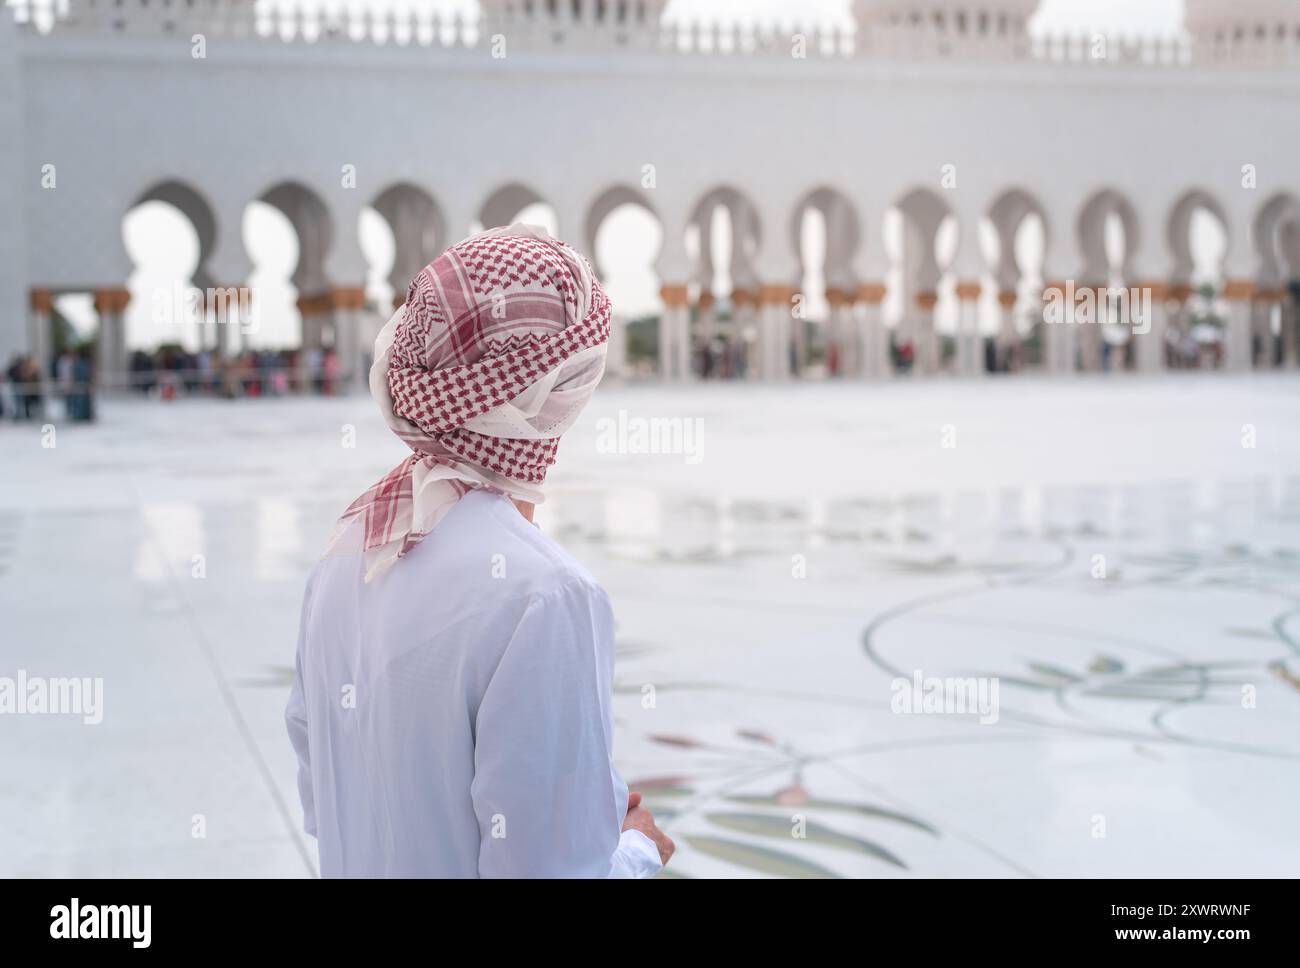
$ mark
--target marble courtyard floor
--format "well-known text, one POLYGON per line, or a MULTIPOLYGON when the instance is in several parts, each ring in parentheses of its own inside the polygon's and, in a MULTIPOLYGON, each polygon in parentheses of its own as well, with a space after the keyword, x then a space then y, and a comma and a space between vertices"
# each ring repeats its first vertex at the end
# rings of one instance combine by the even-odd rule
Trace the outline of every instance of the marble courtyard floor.
MULTIPOLYGON (((608 386, 563 443, 539 523, 607 585, 619 619, 616 759, 679 844, 675 876, 1300 875, 1300 397, 1300 375, 1171 375, 1157 379, 1114 377, 850 385, 608 386), (996 722, 967 713, 895 713, 893 683, 919 676, 997 681, 996 722), (610 453, 600 419, 700 420, 690 454, 610 453)), ((108 402, 97 426, 56 426, 55 448, 43 447, 40 426, 0 426, 0 676, 103 676, 104 722, 91 727, 70 716, 0 715, 0 875, 314 875, 314 844, 300 832, 293 758, 282 724, 303 580, 341 508, 403 455, 365 398, 255 401, 108 402)))

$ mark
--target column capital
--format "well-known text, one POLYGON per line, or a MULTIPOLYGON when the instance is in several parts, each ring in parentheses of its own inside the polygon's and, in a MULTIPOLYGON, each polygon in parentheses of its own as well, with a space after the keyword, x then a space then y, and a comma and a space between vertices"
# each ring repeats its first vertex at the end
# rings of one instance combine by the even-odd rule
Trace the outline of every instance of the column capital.
POLYGON ((833 308, 839 308, 849 304, 853 301, 853 293, 849 290, 837 287, 826 289, 826 299, 829 305, 833 308))
POLYGON ((1228 280, 1224 286, 1223 297, 1231 301, 1247 301, 1253 296, 1255 289, 1254 281, 1238 279, 1239 280, 1228 280))
POLYGON ((54 295, 51 289, 45 288, 31 288, 29 295, 31 309, 37 312, 44 313, 52 313, 54 306, 54 295))
POLYGON ((1012 290, 1000 290, 997 297, 1000 306, 1004 309, 1013 309, 1018 300, 1018 293, 1012 290))
POLYGON ((959 300, 966 301, 974 300, 978 299, 982 291, 982 286, 977 282, 971 282, 959 282, 956 287, 956 294, 959 300))
POLYGON ((887 287, 882 283, 864 283, 859 286, 856 293, 858 300, 870 304, 879 304, 884 301, 887 291, 887 287))
POLYGON ((1138 282, 1135 288, 1149 290, 1153 300, 1164 301, 1169 299, 1171 289, 1169 285, 1163 282, 1158 281, 1138 282))
POLYGON ((330 292, 330 299, 333 309, 340 310, 360 310, 365 308, 366 301, 364 287, 355 286, 351 287, 335 287, 330 292))
POLYGON ((689 293, 688 286, 684 284, 661 285, 660 293, 661 299, 666 307, 683 307, 689 304, 689 293))
POLYGON ((697 303, 698 307, 702 310, 712 308, 716 302, 716 298, 712 292, 706 290, 701 293, 697 303))
POLYGON ((754 306, 758 304, 758 293, 754 290, 742 288, 734 288, 731 294, 731 302, 734 307, 754 306))
POLYGON ((301 315, 305 317, 327 314, 333 310, 332 292, 327 291, 311 296, 300 296, 296 305, 301 315))
POLYGON ((915 295, 916 305, 923 310, 930 311, 934 309, 938 301, 938 294, 935 292, 920 292, 915 295))
POLYGON ((779 284, 767 284, 759 286, 759 300, 765 304, 790 304, 799 290, 792 286, 779 284))
POLYGON ((1184 301, 1191 297, 1196 291, 1195 287, 1187 283, 1178 283, 1169 287, 1169 298, 1175 300, 1184 301))
POLYGON ((128 289, 121 287, 94 289, 93 298, 93 304, 97 313, 120 313, 125 311, 130 301, 130 293, 128 289))

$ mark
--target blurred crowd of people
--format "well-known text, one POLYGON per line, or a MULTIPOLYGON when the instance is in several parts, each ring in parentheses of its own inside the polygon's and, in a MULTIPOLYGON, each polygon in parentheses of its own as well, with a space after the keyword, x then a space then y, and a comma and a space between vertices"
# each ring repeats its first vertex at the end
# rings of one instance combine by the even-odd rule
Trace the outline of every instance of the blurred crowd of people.
POLYGON ((94 385, 91 348, 86 347, 79 350, 64 350, 52 363, 48 379, 44 380, 39 364, 30 355, 14 354, 0 376, 0 417, 11 416, 16 421, 48 419, 51 415, 47 410, 47 392, 62 401, 64 418, 70 421, 90 421, 94 419, 94 385))
POLYGON ((228 398, 278 396, 296 393, 336 394, 341 390, 338 353, 332 349, 278 350, 248 350, 228 358, 209 351, 192 353, 176 347, 165 347, 153 353, 137 350, 131 354, 127 375, 130 389, 143 395, 157 394, 167 399, 180 395, 204 394, 228 398))
POLYGON ((32 357, 15 353, 9 361, 0 377, 0 408, 0 416, 12 415, 13 420, 37 419, 43 409, 39 367, 32 357))
MULTIPOLYGON (((149 353, 138 349, 130 354, 125 373, 109 375, 108 388, 169 400, 182 396, 205 395, 230 399, 268 397, 307 393, 332 395, 342 391, 338 354, 332 349, 246 351, 230 357, 206 351, 193 353, 171 345, 149 353)), ((37 361, 29 355, 15 354, 0 374, 0 417, 19 421, 49 418, 47 395, 62 402, 64 418, 71 421, 89 421, 95 418, 95 393, 104 386, 97 373, 92 344, 62 351, 51 363, 49 373, 43 374, 37 361)))

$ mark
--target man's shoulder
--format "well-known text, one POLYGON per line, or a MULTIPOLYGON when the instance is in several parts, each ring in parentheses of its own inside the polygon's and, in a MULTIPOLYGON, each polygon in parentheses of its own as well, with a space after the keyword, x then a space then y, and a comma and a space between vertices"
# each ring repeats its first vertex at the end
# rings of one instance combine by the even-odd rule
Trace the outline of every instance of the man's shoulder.
POLYGON ((604 591, 586 567, 519 513, 507 497, 484 491, 473 491, 466 495, 427 540, 437 567, 450 569, 462 574, 476 574, 485 578, 488 591, 494 596, 532 598, 546 595, 569 585, 603 597, 604 591))
POLYGON ((361 556, 326 557, 317 563, 308 582, 307 598, 333 602, 338 606, 355 600, 357 609, 377 608, 392 612, 396 603, 403 603, 397 611, 419 612, 426 621, 435 616, 449 624, 474 614, 521 614, 532 602, 566 589, 573 595, 582 595, 596 602, 608 602, 604 590, 588 570, 567 552, 524 518, 505 496, 485 491, 472 491, 465 495, 437 526, 388 572, 369 585, 362 581, 364 566, 361 556))

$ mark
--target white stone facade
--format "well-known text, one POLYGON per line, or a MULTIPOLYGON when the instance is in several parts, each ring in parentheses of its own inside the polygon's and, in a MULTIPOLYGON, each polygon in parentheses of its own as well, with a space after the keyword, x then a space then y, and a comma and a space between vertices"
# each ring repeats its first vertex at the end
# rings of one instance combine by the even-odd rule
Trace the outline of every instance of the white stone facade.
MULTIPOLYGON (((131 269, 120 231, 124 214, 145 199, 169 201, 193 221, 202 248, 194 286, 239 288, 252 268, 238 232, 244 207, 259 198, 283 210, 297 230, 305 344, 330 327, 352 368, 365 265, 356 230, 362 208, 374 206, 395 231, 395 287, 474 224, 501 224, 537 200, 553 206, 561 235, 591 253, 600 220, 621 203, 644 204, 662 224, 660 370, 678 380, 699 372, 697 353, 723 303, 732 340, 749 332, 748 375, 781 380, 804 369, 810 352, 802 319, 800 221, 810 207, 824 218, 826 313, 818 322, 836 372, 872 378, 892 371, 881 305, 892 295, 906 306, 894 343, 909 345, 917 372, 982 373, 991 312, 1000 353, 1028 336, 1042 293, 1015 259, 1015 234, 1027 217, 1041 220, 1046 243, 1037 281, 1061 292, 1133 287, 1154 298, 1149 332, 1129 340, 1129 366, 1150 371, 1165 366, 1164 333, 1184 324, 1192 274, 1189 224, 1194 210, 1211 212, 1228 239, 1215 284, 1226 322, 1222 364, 1231 369, 1297 364, 1296 303, 1288 288, 1300 275, 1300 10, 1292 2, 1189 2, 1187 35, 1130 42, 1101 36, 1038 37, 1025 30, 1034 0, 973 3, 876 0, 854 4, 856 31, 663 23, 661 0, 484 0, 480 22, 383 13, 338 23, 294 9, 269 19, 246 0, 71 0, 67 17, 50 22, 25 1, 0 18, 0 193, 0 353, 42 351, 51 296, 92 291, 103 322, 102 366, 121 366, 123 289, 131 269), (709 229, 719 208, 731 219, 730 293, 711 293, 709 229), (956 305, 950 352, 943 354, 934 314, 940 300, 956 305), (889 209, 903 214, 903 253, 890 256, 882 227, 889 209), (936 252, 943 223, 957 225, 951 253, 936 252), (1121 255, 1107 243, 1108 224, 1122 227, 1121 255), (980 223, 993 227, 994 246, 980 243, 980 223)), ((1100 329, 1042 324, 1039 366, 1057 370, 1101 367, 1100 329)))

